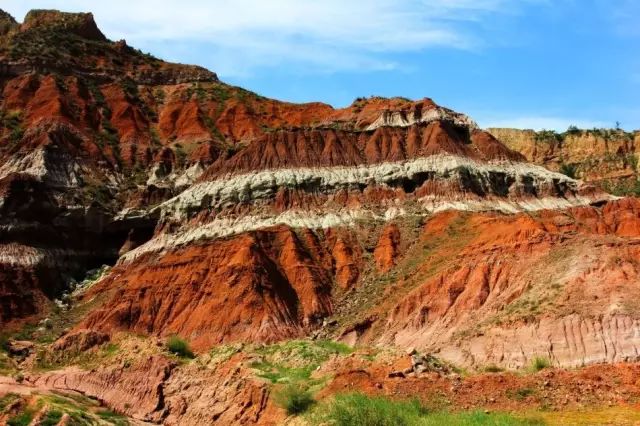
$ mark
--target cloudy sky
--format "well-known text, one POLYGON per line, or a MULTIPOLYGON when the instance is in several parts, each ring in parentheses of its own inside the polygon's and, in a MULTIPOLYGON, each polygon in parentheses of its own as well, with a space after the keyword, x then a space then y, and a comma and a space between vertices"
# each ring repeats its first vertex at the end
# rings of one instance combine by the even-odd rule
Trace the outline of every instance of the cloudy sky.
POLYGON ((271 97, 298 102, 320 100, 338 107, 348 105, 355 97, 375 95, 417 98, 430 97, 441 104, 472 115, 483 127, 493 126, 564 130, 571 124, 587 127, 613 127, 618 120, 625 129, 640 129, 640 0, 207 0, 37 0, 2 0, 0 6, 21 21, 30 8, 46 8, 93 12, 101 29, 110 39, 126 39, 129 44, 168 60, 202 65, 218 73, 221 79, 271 97))

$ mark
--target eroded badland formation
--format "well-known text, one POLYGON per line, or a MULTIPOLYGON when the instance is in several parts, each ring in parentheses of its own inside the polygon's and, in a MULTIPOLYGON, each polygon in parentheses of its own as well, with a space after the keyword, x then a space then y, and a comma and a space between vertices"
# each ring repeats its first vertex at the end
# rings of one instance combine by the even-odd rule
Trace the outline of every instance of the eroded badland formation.
POLYGON ((493 421, 493 413, 510 412, 508 421, 520 422, 522 413, 536 412, 540 422, 582 421, 581 412, 596 424, 614 419, 633 425, 640 391, 640 206, 637 170, 640 135, 616 130, 576 130, 561 134, 503 129, 481 130, 471 118, 426 100, 367 98, 340 110, 321 103, 293 104, 266 98, 220 81, 214 73, 199 67, 167 63, 104 36, 90 15, 32 10, 21 25, 0 10, 0 322, 4 352, 0 353, 0 422, 23 420, 32 424, 154 423, 169 424, 315 424, 314 415, 293 415, 277 396, 291 385, 315 398, 311 411, 321 412, 338 395, 353 391, 397 400, 415 399, 435 411, 481 410, 474 415, 493 421))

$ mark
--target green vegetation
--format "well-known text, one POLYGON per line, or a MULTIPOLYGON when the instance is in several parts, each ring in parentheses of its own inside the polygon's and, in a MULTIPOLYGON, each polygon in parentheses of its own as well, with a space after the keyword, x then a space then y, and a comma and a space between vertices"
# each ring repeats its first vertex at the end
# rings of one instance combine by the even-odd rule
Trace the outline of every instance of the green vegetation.
POLYGON ((276 403, 286 410, 289 415, 298 415, 308 410, 315 402, 315 401, 308 387, 301 384, 289 384, 275 393, 275 399, 276 403))
POLYGON ((170 336, 167 342, 167 350, 177 356, 184 358, 194 358, 194 354, 190 348, 188 343, 184 340, 177 336, 170 336))
POLYGON ((109 188, 104 185, 100 185, 86 184, 83 189, 85 196, 85 198, 91 202, 96 202, 96 203, 105 207, 112 201, 111 192, 109 188))
POLYGON ((209 362, 216 365, 226 361, 232 357, 232 356, 241 351, 241 347, 230 345, 224 345, 215 347, 209 351, 210 360, 209 362))
POLYGON ((536 142, 542 142, 550 144, 555 143, 562 143, 564 139, 564 136, 552 130, 543 130, 536 132, 534 138, 536 142))
POLYGON ((484 372, 491 373, 496 373, 503 372, 504 370, 504 369, 499 367, 494 364, 493 364, 484 368, 484 372))
POLYGON ((345 355, 351 353, 352 349, 346 345, 330 341, 313 341, 294 340, 260 348, 255 351, 262 359, 251 364, 252 368, 258 370, 258 376, 268 380, 272 383, 284 383, 307 382, 318 385, 319 381, 310 380, 312 372, 332 355, 345 355))
POLYGON ((87 80, 85 83, 91 94, 94 101, 95 105, 97 105, 102 116, 107 119, 111 119, 112 112, 107 104, 103 94, 100 88, 91 80, 87 80))
POLYGON ((9 130, 8 137, 9 142, 12 146, 19 142, 22 138, 24 134, 24 130, 22 127, 22 112, 18 110, 10 111, 6 111, 0 110, 0 122, 5 129, 9 130))
POLYGON ((635 179, 627 181, 620 181, 610 180, 601 182, 602 188, 607 192, 617 196, 633 196, 640 197, 640 180, 635 179))
POLYGON ((101 419, 111 424, 118 425, 118 426, 123 425, 128 425, 129 423, 126 418, 110 410, 101 410, 96 412, 97 416, 101 419))
MULTIPOLYGON (((346 355, 352 352, 351 348, 343 344, 331 341, 318 341, 295 340, 257 348, 252 351, 257 360, 252 363, 251 367, 256 370, 256 376, 268 380, 274 387, 275 401, 291 415, 301 414, 315 404, 313 394, 323 387, 329 376, 312 377, 313 372, 324 362, 332 356, 346 355)), ((231 351, 227 348, 216 352, 228 357, 231 351)))
POLYGON ((539 419, 520 419, 511 415, 499 413, 489 414, 478 411, 454 413, 442 411, 432 412, 416 401, 395 401, 382 397, 373 397, 358 393, 337 395, 334 400, 318 410, 319 411, 314 419, 316 424, 327 424, 335 426, 367 425, 380 426, 417 426, 442 425, 479 426, 483 425, 502 426, 533 425, 545 424, 539 419))
POLYGON ((41 419, 39 425, 42 426, 54 426, 58 424, 64 414, 61 411, 57 410, 51 410, 46 412, 45 416, 41 419))
POLYGON ((165 102, 166 95, 164 90, 162 88, 158 88, 154 91, 153 95, 156 102, 162 104, 165 102))
POLYGON ((7 425, 20 426, 31 424, 37 412, 45 409, 44 415, 40 418, 37 424, 43 426, 52 426, 58 424, 65 414, 69 417, 67 425, 88 425, 107 424, 119 426, 129 425, 128 420, 123 416, 102 408, 97 401, 78 394, 67 394, 55 392, 44 394, 35 394, 33 399, 14 394, 10 394, 0 399, 0 414, 4 414, 11 404, 10 410, 13 414, 6 423, 7 425))
POLYGON ((548 358, 544 357, 536 357, 532 362, 531 369, 535 372, 537 372, 550 367, 551 363, 548 358))
POLYGON ((337 426, 358 425, 368 425, 393 426, 418 424, 419 420, 427 415, 428 411, 418 401, 404 402, 394 401, 381 397, 372 397, 359 393, 337 395, 327 408, 327 413, 323 416, 327 423, 337 426))
POLYGON ((176 143, 178 144, 175 144, 175 148, 176 160, 179 167, 183 167, 185 165, 187 157, 187 154, 183 147, 180 143, 176 143))
POLYGON ((560 172, 561 173, 573 179, 575 179, 577 175, 577 165, 573 164, 570 164, 562 163, 559 170, 560 172))
POLYGON ((577 126, 573 125, 570 125, 566 131, 565 134, 574 136, 582 134, 582 130, 580 130, 577 126))
POLYGON ((7 407, 11 405, 20 398, 20 396, 14 393, 8 393, 0 398, 0 413, 4 411, 7 407))
POLYGON ((26 426, 30 425, 33 419, 34 414, 32 410, 26 410, 10 418, 7 422, 7 426, 26 426))

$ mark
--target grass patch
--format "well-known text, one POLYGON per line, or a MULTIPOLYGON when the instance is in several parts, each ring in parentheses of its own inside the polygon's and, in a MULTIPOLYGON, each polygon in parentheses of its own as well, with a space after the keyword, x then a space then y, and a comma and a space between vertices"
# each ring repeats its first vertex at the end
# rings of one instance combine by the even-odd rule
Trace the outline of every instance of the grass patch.
POLYGON ((8 420, 6 424, 16 426, 31 424, 36 413, 46 407, 46 411, 42 418, 38 421, 37 425, 53 426, 58 424, 65 414, 69 416, 68 425, 87 425, 108 424, 122 426, 130 424, 126 417, 108 410, 101 406, 99 402, 79 394, 54 392, 50 394, 33 394, 34 398, 28 400, 18 395, 10 394, 0 399, 0 413, 4 412, 12 405, 16 404, 19 410, 15 415, 8 420))
POLYGON ((537 357, 533 359, 531 366, 532 371, 537 372, 547 368, 551 367, 551 363, 549 359, 545 357, 537 357))
POLYGON ((3 412, 6 408, 12 404, 20 398, 17 394, 13 393, 9 393, 0 398, 0 412, 3 412))
POLYGON ((393 426, 417 424, 418 420, 426 415, 428 411, 416 401, 406 402, 397 402, 381 397, 372 397, 359 393, 337 395, 327 408, 326 413, 320 417, 329 424, 337 426, 360 425, 366 425, 393 426))
POLYGON ((251 364, 252 368, 258 370, 258 376, 268 380, 272 383, 290 383, 306 381, 310 381, 312 372, 320 365, 334 355, 346 355, 354 351, 348 346, 334 341, 316 341, 295 340, 258 348, 255 352, 262 359, 251 364))
POLYGON ((39 425, 42 426, 54 426, 58 424, 64 414, 61 411, 57 410, 49 410, 45 415, 40 421, 39 425))
POLYGON ((545 424, 539 419, 521 419, 508 414, 497 413, 488 414, 478 411, 454 413, 443 411, 432 412, 417 401, 395 401, 382 397, 373 397, 358 393, 338 395, 329 403, 320 409, 314 419, 314 424, 329 424, 335 426, 368 425, 377 426, 398 426, 439 425, 482 426, 486 425, 503 426, 536 425, 545 424))
POLYGON ((302 367, 289 367, 279 364, 275 364, 271 362, 255 362, 250 365, 251 367, 259 371, 258 376, 268 380, 272 383, 305 381, 310 379, 311 374, 316 367, 315 365, 310 365, 302 367))
POLYGON ((315 401, 308 387, 300 384, 289 384, 275 393, 275 400, 277 404, 286 410, 287 414, 292 415, 298 415, 303 413, 309 409, 315 402, 315 401))
POLYGON ((33 419, 34 414, 32 410, 26 409, 24 411, 10 418, 7 422, 7 426, 26 426, 30 425, 33 419))
POLYGON ((167 350, 177 356, 184 358, 190 358, 188 359, 194 358, 194 354, 190 348, 189 344, 184 340, 177 336, 170 336, 167 342, 167 350))
POLYGON ((110 410, 101 410, 96 412, 96 414, 99 418, 112 424, 120 426, 121 425, 128 425, 129 423, 125 417, 121 415, 110 410))

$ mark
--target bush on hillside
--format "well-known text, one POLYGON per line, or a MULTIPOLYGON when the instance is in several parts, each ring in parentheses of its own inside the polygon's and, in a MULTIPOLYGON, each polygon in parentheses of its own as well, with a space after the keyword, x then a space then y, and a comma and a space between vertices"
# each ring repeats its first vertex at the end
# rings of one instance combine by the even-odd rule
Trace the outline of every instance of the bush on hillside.
POLYGON ((168 351, 178 356, 185 358, 193 358, 194 355, 187 342, 177 336, 171 336, 167 342, 167 347, 168 351))

